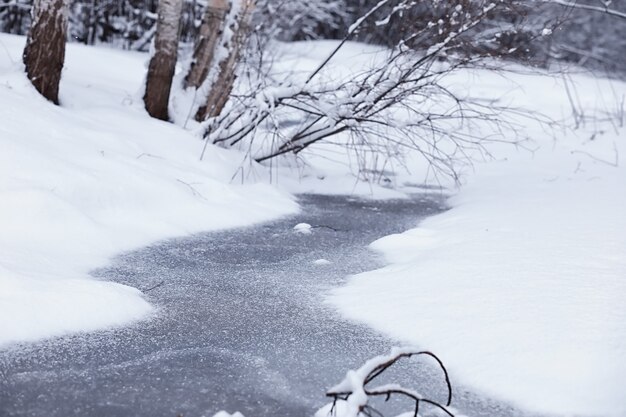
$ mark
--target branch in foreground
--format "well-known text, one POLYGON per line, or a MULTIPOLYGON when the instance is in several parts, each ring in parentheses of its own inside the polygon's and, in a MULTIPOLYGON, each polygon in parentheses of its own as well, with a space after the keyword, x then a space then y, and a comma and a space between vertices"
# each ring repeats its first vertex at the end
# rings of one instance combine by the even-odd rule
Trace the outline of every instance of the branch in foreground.
MULTIPOLYGON (((382 413, 372 407, 368 402, 371 397, 383 396, 388 400, 393 396, 398 396, 410 399, 414 403, 413 416, 418 417, 421 405, 426 405, 442 412, 447 416, 454 417, 453 411, 449 408, 452 400, 452 389, 448 373, 442 361, 434 354, 428 351, 420 351, 404 348, 394 348, 390 354, 377 357, 367 361, 360 369, 349 371, 346 375, 345 379, 327 392, 327 396, 333 398, 333 402, 328 414, 335 417, 363 417, 382 416, 382 413), (442 370, 447 390, 447 397, 444 403, 425 397, 416 391, 401 386, 397 384, 386 384, 374 387, 367 386, 393 365, 401 359, 415 357, 417 356, 426 356, 435 360, 438 366, 442 370)), ((318 417, 322 417, 322 413, 318 413, 318 417)))

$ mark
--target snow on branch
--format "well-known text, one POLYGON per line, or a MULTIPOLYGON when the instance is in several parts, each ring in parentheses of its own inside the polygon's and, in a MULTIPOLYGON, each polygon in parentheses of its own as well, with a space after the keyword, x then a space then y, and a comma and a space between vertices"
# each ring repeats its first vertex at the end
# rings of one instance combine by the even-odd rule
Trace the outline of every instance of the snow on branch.
POLYGON ((310 73, 302 77, 288 78, 278 84, 263 79, 248 92, 234 96, 229 102, 228 110, 203 122, 204 136, 208 142, 228 147, 240 147, 254 160, 262 162, 283 156, 296 155, 314 144, 338 138, 350 149, 399 159, 410 151, 416 151, 430 164, 434 172, 446 175, 458 182, 457 170, 474 156, 488 154, 485 147, 488 142, 501 141, 517 144, 516 127, 508 122, 505 116, 507 108, 474 100, 464 92, 450 90, 444 81, 459 69, 474 66, 495 55, 497 38, 490 32, 485 35, 480 27, 489 16, 506 6, 506 2, 477 1, 469 4, 461 0, 450 2, 446 20, 438 18, 409 32, 392 48, 379 54, 375 64, 344 80, 332 76, 331 62, 337 58, 339 52, 366 21, 373 20, 380 25, 400 17, 417 4, 411 0, 381 0, 351 26, 347 34, 310 73), (467 54, 469 50, 483 52, 467 54))
POLYGON ((382 416, 382 413, 372 407, 369 403, 370 397, 384 396, 388 401, 392 396, 399 396, 410 399, 415 404, 412 413, 414 417, 418 417, 421 404, 438 410, 448 416, 454 417, 453 411, 450 406, 452 399, 452 389, 448 373, 442 361, 434 353, 427 351, 420 351, 408 348, 393 348, 389 354, 379 356, 369 360, 357 370, 348 371, 345 378, 325 394, 334 400, 331 405, 323 408, 315 416, 320 417, 359 417, 382 416), (371 387, 371 383, 399 360, 419 356, 425 356, 433 359, 442 371, 447 390, 447 397, 444 403, 423 396, 419 392, 404 387, 398 384, 387 384, 371 387))

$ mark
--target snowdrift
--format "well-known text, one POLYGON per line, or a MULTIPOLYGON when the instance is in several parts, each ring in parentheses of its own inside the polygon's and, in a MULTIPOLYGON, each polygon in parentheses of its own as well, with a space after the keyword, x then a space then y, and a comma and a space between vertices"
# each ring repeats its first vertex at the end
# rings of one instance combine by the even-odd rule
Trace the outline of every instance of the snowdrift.
MULTIPOLYGON (((389 266, 352 277, 347 285, 331 293, 330 301, 349 318, 362 322, 398 339, 438 353, 453 373, 453 383, 468 385, 517 404, 522 409, 564 415, 626 416, 626 396, 622 380, 626 375, 626 221, 626 167, 622 156, 626 152, 623 99, 626 89, 623 83, 577 75, 571 80, 575 93, 574 105, 580 114, 593 117, 575 129, 545 129, 527 120, 519 120, 529 140, 524 151, 506 147, 490 147, 494 160, 476 164, 458 193, 449 200, 451 210, 428 219, 413 230, 379 239, 370 246, 385 256, 389 266)), ((573 111, 561 78, 533 75, 508 74, 506 79, 478 71, 472 74, 461 74, 451 84, 452 88, 472 88, 472 95, 509 99, 511 104, 538 110, 558 120, 568 119, 573 111)))
POLYGON ((53 106, 38 95, 24 75, 20 60, 24 37, 0 35, 0 106, 2 113, 0 136, 0 345, 18 341, 30 341, 71 332, 94 330, 113 325, 120 325, 149 316, 153 308, 137 289, 89 278, 89 270, 103 266, 114 255, 164 238, 217 229, 247 225, 297 211, 297 205, 290 196, 266 184, 244 184, 236 176, 244 156, 211 146, 203 161, 198 161, 203 142, 180 128, 148 117, 138 96, 145 74, 146 55, 70 44, 61 86, 61 107, 53 106))

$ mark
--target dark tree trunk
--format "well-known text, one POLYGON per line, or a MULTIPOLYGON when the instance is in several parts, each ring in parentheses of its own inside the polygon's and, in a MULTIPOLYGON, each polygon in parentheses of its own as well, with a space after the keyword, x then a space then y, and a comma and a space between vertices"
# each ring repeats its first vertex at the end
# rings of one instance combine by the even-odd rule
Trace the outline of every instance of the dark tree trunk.
POLYGON ((32 22, 23 56, 23 59, 28 77, 36 89, 46 98, 58 105, 59 84, 64 63, 67 26, 68 0, 36 0, 32 11, 32 22))
POLYGON ((169 120, 168 109, 169 98, 177 57, 177 53, 182 6, 182 0, 160 0, 158 7, 158 18, 155 45, 155 52, 150 61, 147 78, 144 99, 146 109, 151 116, 163 120, 169 120))

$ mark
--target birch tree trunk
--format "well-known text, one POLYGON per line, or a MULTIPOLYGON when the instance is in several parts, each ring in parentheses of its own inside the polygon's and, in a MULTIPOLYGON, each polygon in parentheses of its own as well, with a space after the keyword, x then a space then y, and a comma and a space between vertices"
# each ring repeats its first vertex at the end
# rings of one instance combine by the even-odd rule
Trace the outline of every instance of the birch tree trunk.
POLYGON ((216 74, 211 79, 211 85, 204 105, 200 106, 195 116, 197 121, 202 121, 208 118, 220 115, 230 96, 236 77, 236 68, 241 56, 242 48, 244 47, 249 34, 249 23, 253 8, 255 3, 254 0, 239 0, 232 6, 238 9, 231 10, 232 20, 229 27, 224 28, 220 45, 216 47, 221 48, 224 56, 220 56, 219 62, 214 62, 216 74))
POLYGON ((207 4, 195 46, 192 63, 184 82, 184 88, 192 87, 198 89, 206 79, 214 59, 217 45, 222 36, 226 18, 231 6, 229 0, 209 0, 207 4))
POLYGON ((64 63, 67 28, 67 20, 69 0, 35 0, 32 12, 32 21, 23 55, 23 60, 28 78, 39 92, 47 99, 56 104, 59 103, 58 96, 61 74, 64 63))
POLYGON ((151 116, 163 120, 169 120, 168 109, 169 97, 177 59, 177 53, 182 6, 182 0, 160 0, 158 4, 158 16, 155 46, 155 51, 150 61, 146 83, 144 101, 146 109, 151 116))

